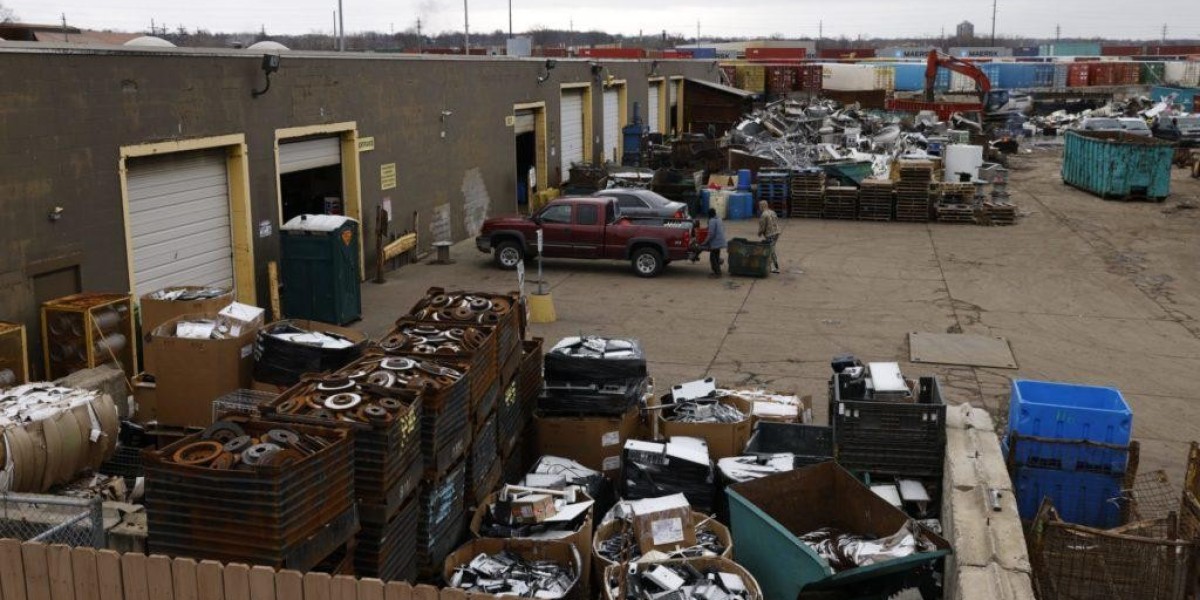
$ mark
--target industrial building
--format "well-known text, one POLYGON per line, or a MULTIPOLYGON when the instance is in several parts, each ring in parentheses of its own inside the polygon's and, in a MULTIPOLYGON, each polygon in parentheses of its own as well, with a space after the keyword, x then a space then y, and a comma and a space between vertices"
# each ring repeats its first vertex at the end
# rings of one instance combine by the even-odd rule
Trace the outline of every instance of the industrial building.
POLYGON ((619 156, 621 128, 632 119, 635 104, 652 131, 683 130, 684 78, 716 82, 720 72, 713 62, 543 59, 278 52, 277 73, 257 50, 107 47, 40 43, 2 43, 0 57, 10 85, 0 92, 0 196, 7 204, 0 226, 6 250, 0 260, 0 279, 8 291, 0 302, 0 312, 36 331, 41 302, 80 291, 146 292, 175 284, 233 285, 240 301, 266 305, 268 263, 279 259, 279 227, 290 218, 306 212, 338 212, 361 220, 360 264, 373 264, 377 207, 389 210, 392 234, 419 229, 419 244, 465 239, 489 216, 519 211, 517 186, 534 166, 539 191, 558 185, 573 162, 619 156))

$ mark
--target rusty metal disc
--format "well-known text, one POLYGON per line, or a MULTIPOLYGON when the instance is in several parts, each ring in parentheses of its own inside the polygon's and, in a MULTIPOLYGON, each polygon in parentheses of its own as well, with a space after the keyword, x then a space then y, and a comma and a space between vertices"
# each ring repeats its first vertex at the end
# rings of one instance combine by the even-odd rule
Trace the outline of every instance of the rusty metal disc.
POLYGON ((376 386, 389 387, 395 384, 396 376, 392 373, 386 370, 381 369, 374 372, 369 375, 366 380, 367 384, 376 386))
POLYGON ((446 306, 451 300, 450 296, 443 294, 436 294, 429 299, 429 305, 436 307, 446 306))
POLYGON ((344 411, 352 409, 359 405, 362 401, 362 396, 355 393, 339 393, 325 399, 323 404, 325 408, 334 411, 344 411))
POLYGON ((172 459, 175 463, 182 465, 202 466, 210 463, 223 452, 223 446, 220 442, 208 440, 194 442, 179 449, 173 454, 172 459))
POLYGON ((402 402, 394 398, 382 398, 377 401, 377 405, 386 410, 392 411, 401 409, 403 406, 402 402))
POLYGON ((303 459, 305 455, 295 450, 286 449, 270 453, 259 460, 258 465, 263 466, 283 467, 295 465, 303 459))
POLYGON ((227 421, 219 421, 211 425, 202 432, 201 439, 208 440, 213 440, 223 444, 234 438, 244 435, 245 433, 242 427, 236 423, 227 421))
POLYGON ((386 351, 390 351, 399 350, 407 344, 408 340, 408 336, 402 333, 393 333, 383 338, 379 343, 379 346, 386 351))
POLYGON ((209 464, 209 468, 220 470, 227 470, 233 467, 237 461, 236 455, 227 452, 223 452, 209 464))
POLYGON ((432 354, 436 353, 436 347, 429 344, 421 344, 413 347, 413 352, 419 354, 432 354))
POLYGON ((390 371, 405 371, 410 370, 417 366, 417 364, 413 359, 398 357, 396 358, 390 358, 383 360, 380 364, 380 368, 390 371))
POLYGON ((225 443, 223 447, 224 452, 233 454, 237 454, 250 447, 254 443, 252 438, 250 436, 242 435, 231 440, 225 443))
POLYGON ((299 410, 303 405, 302 401, 296 398, 288 398, 278 404, 275 408, 276 412, 283 414, 293 414, 299 410))
POLYGON ((371 369, 360 368, 343 374, 347 377, 352 381, 356 382, 367 377, 371 373, 371 369))
POLYGON ((486 325, 494 325, 500 323, 500 316, 493 312, 487 312, 481 314, 478 320, 479 323, 486 325))
POLYGON ((493 304, 490 300, 482 297, 470 297, 467 302, 470 309, 475 312, 481 312, 489 310, 492 308, 493 304))
POLYGON ((384 422, 391 421, 393 417, 387 410, 379 406, 368 406, 362 409, 361 414, 362 417, 369 421, 376 422, 384 422))
POLYGON ((462 349, 458 346, 454 344, 442 344, 435 349, 435 354, 446 355, 453 355, 459 353, 462 349))
POLYGON ((451 340, 457 341, 461 341, 465 334, 465 330, 459 327, 455 327, 447 330, 444 332, 445 336, 451 340))
POLYGON ((464 306, 460 306, 453 309, 451 312, 455 320, 469 320, 473 319, 475 312, 470 307, 464 306))
POLYGON ((427 390, 432 391, 437 389, 437 385, 434 379, 421 375, 417 375, 410 379, 406 387, 417 390, 427 390))
POLYGON ((442 332, 440 328, 428 326, 413 326, 405 332, 410 335, 423 336, 435 336, 442 332))
POLYGON ((477 329, 468 329, 463 339, 465 345, 470 349, 478 349, 486 340, 486 335, 477 329))
POLYGON ((291 447, 295 445, 299 442, 299 436, 293 431, 285 429, 273 429, 268 431, 265 437, 265 441, 276 444, 282 447, 291 447))
POLYGON ((268 442, 254 445, 242 452, 242 461, 248 464, 254 465, 261 464, 263 460, 272 454, 277 453, 283 450, 280 446, 268 442))
POLYGON ((336 392, 348 390, 354 388, 354 382, 350 378, 342 376, 330 376, 321 379, 318 385, 318 390, 325 391, 331 391, 336 392))
POLYGON ((512 308, 512 302, 507 298, 500 297, 492 300, 491 312, 495 313, 498 316, 503 316, 508 314, 512 308))

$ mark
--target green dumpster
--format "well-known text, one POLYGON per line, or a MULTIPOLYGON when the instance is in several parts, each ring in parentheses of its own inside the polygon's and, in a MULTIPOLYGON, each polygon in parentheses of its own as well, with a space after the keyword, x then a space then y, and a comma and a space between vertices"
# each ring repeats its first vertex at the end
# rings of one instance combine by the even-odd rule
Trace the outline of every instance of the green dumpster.
POLYGON ((1133 135, 1122 132, 1067 132, 1061 171, 1063 182, 1104 198, 1122 199, 1137 198, 1163 200, 1170 194, 1171 172, 1174 150, 1173 144, 1158 139, 1133 135))
POLYGON ((282 311, 287 318, 305 319, 341 325, 361 319, 359 244, 359 223, 353 219, 336 215, 302 215, 289 220, 281 229, 281 293, 282 311))
POLYGON ((727 246, 729 262, 729 271, 731 275, 764 278, 768 277, 772 261, 773 248, 769 242, 763 241, 753 241, 743 238, 734 238, 728 242, 727 246))

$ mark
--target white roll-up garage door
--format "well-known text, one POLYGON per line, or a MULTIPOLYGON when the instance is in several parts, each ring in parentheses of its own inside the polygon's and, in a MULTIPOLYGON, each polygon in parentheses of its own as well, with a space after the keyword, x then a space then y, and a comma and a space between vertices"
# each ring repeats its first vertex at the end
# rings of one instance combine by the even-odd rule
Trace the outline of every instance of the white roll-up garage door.
POLYGON ((283 174, 322 167, 337 165, 341 163, 341 141, 339 137, 335 136, 292 142, 284 142, 279 145, 279 173, 283 174))
POLYGON ((651 133, 661 133, 660 124, 661 107, 660 102, 660 85, 652 83, 649 88, 648 106, 647 113, 647 125, 651 133))
POLYGON ((162 156, 131 159, 127 162, 128 223, 133 259, 135 291, 138 296, 169 286, 191 285, 232 287, 234 283, 228 177, 225 150, 174 153, 162 156))
POLYGON ((603 101, 604 135, 603 144, 605 161, 620 162, 620 157, 615 155, 619 147, 620 126, 619 119, 619 94, 617 90, 606 90, 603 94, 603 101))
POLYGON ((582 90, 566 90, 562 93, 560 109, 560 138, 562 179, 566 180, 569 176, 570 167, 573 162, 582 162, 584 158, 584 131, 583 98, 584 94, 582 90))

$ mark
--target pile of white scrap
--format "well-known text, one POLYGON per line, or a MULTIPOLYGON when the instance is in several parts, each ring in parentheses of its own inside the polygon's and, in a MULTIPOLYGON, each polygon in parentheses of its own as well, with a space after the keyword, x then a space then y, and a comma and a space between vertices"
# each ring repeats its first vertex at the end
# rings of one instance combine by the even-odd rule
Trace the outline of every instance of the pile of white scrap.
POLYGON ((119 421, 116 408, 110 396, 93 391, 61 387, 49 383, 32 383, 0 392, 0 431, 3 435, 3 443, 0 447, 0 491, 43 493, 55 486, 73 481, 83 472, 96 469, 115 453, 119 431, 119 421))

